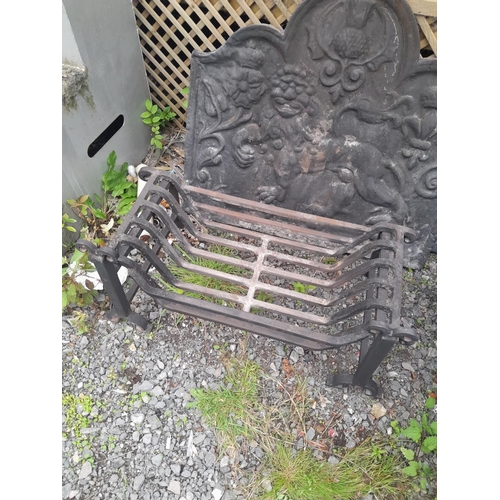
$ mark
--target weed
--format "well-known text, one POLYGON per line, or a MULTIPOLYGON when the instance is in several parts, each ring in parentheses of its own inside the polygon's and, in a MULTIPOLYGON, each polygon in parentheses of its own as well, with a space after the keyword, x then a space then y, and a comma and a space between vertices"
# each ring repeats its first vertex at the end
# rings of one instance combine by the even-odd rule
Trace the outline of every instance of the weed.
POLYGON ((107 157, 107 170, 101 177, 102 191, 102 198, 95 193, 93 198, 88 195, 83 195, 76 199, 68 199, 67 203, 71 206, 74 212, 83 222, 85 226, 86 237, 98 244, 103 244, 103 237, 107 237, 115 222, 114 217, 119 217, 128 213, 137 196, 137 184, 128 176, 128 163, 124 162, 118 170, 116 170, 117 154, 113 150, 107 157))
MULTIPOLYGON (((341 458, 340 463, 335 466, 337 477, 342 478, 347 477, 352 472, 358 476, 358 491, 364 495, 371 493, 377 498, 405 498, 409 493, 409 478, 402 471, 403 464, 401 457, 390 452, 391 448, 386 437, 374 437, 347 451, 341 458)), ((350 497, 346 494, 346 498, 357 498, 356 494, 350 497)))
POLYGON ((113 367, 111 367, 107 376, 108 379, 111 380, 116 380, 117 378, 117 374, 113 367))
POLYGON ((184 314, 176 313, 175 312, 174 317, 175 326, 178 327, 180 323, 184 320, 185 316, 184 314))
MULTIPOLYGON (((95 271, 94 267, 88 260, 88 255, 76 249, 68 263, 67 257, 62 257, 62 306, 63 312, 66 307, 71 305, 82 306, 91 304, 97 293, 93 288, 92 282, 87 283, 88 288, 81 283, 77 281, 77 277, 90 271, 95 271)), ((81 324, 81 317, 76 320, 81 324)))
POLYGON ((188 97, 187 97, 189 93, 189 87, 184 87, 181 91, 182 94, 185 95, 186 95, 186 99, 184 100, 182 104, 185 109, 187 109, 188 105, 188 97))
POLYGON ((257 364, 247 360, 230 360, 230 368, 224 380, 225 386, 216 390, 191 389, 191 394, 196 400, 187 404, 187 408, 194 407, 198 408, 206 422, 217 429, 224 448, 236 445, 237 436, 243 436, 251 439, 255 434, 255 427, 252 423, 252 412, 257 406, 258 382, 261 369, 257 364))
POLYGON ((277 443, 276 449, 268 455, 265 465, 268 471, 268 478, 272 489, 260 495, 260 499, 307 500, 353 500, 372 492, 376 498, 404 498, 407 493, 408 479, 401 471, 401 464, 399 458, 389 454, 383 447, 385 442, 368 440, 346 453, 335 466, 317 460, 309 449, 296 451, 291 447, 277 443), (373 452, 374 448, 379 450, 378 455, 373 452))
POLYGON ((159 149, 163 148, 162 141, 163 137, 160 133, 161 128, 169 121, 176 117, 176 114, 167 106, 163 111, 157 106, 159 105, 154 104, 148 99, 145 103, 146 110, 141 114, 142 122, 151 127, 152 138, 150 144, 159 149))
POLYGON ((89 326, 87 322, 88 320, 87 314, 82 311, 73 311, 72 318, 70 321, 72 325, 76 327, 77 329, 78 334, 80 334, 87 333, 89 330, 89 326))
MULTIPOLYGON (((182 282, 234 294, 241 294, 245 293, 245 289, 239 285, 216 278, 199 274, 195 272, 173 265, 168 268, 174 276, 182 282)), ((198 257, 194 258, 190 256, 181 249, 177 247, 187 261, 195 265, 237 276, 242 276, 246 273, 245 269, 232 265, 198 257)), ((220 299, 216 299, 192 292, 188 292, 173 286, 161 279, 158 273, 153 276, 168 290, 191 297, 198 298, 202 298, 208 301, 225 305, 234 306, 220 299)), ((233 250, 223 246, 215 245, 209 249, 214 253, 235 258, 237 258, 237 253, 233 250)))
POLYGON ((213 349, 221 351, 221 353, 224 353, 226 350, 228 346, 228 343, 226 342, 221 345, 215 344, 214 346, 213 344, 213 349))
POLYGON ((83 195, 76 199, 68 199, 67 202, 72 208, 74 213, 81 219, 84 225, 83 231, 84 235, 98 244, 103 240, 98 237, 101 225, 106 225, 107 214, 102 210, 100 198, 95 195, 93 200, 89 195, 83 195))
POLYGON ((147 404, 150 400, 152 396, 153 395, 146 391, 143 391, 139 394, 134 394, 129 397, 128 401, 128 405, 131 407, 137 407, 138 402, 139 406, 143 403, 142 402, 147 404))
MULTIPOLYGON (((263 494, 261 498, 266 499, 282 498, 288 500, 322 500, 346 497, 338 495, 340 489, 338 480, 333 473, 333 469, 330 465, 315 459, 310 450, 301 450, 295 453, 293 448, 278 443, 274 452, 268 456, 266 466, 269 471, 269 480, 272 486, 271 490, 263 494)), ((342 491, 346 491, 347 482, 344 477, 342 484, 342 491)))
POLYGON ((328 264, 331 265, 336 263, 339 261, 334 257, 326 257, 322 259, 322 261, 324 264, 328 264))
MULTIPOLYGON (((262 290, 261 290, 255 295, 255 299, 263 302, 272 303, 274 302, 274 298, 273 295, 269 294, 266 292, 262 290)), ((252 308, 251 313, 256 313, 260 311, 260 309, 258 308, 252 308)))
MULTIPOLYGON (((120 169, 116 170, 116 154, 113 150, 108 156, 107 161, 108 168, 102 177, 102 198, 95 194, 93 198, 88 195, 83 195, 76 199, 67 200, 73 211, 83 221, 82 236, 92 241, 97 245, 104 245, 104 238, 108 236, 115 223, 115 219, 125 215, 130 209, 137 196, 137 184, 133 182, 128 175, 128 163, 123 163, 120 169)), ((84 284, 75 279, 90 272, 95 272, 94 266, 89 262, 87 254, 75 249, 70 257, 64 256, 62 260, 62 309, 72 305, 81 306, 90 305, 97 294, 91 281, 87 279, 84 284)), ((71 224, 77 220, 70 218, 68 214, 62 214, 62 228, 72 232, 77 232, 71 224)), ((76 318, 81 329, 83 328, 82 318, 76 318)))
POLYGON ((307 294, 308 291, 313 291, 316 287, 317 286, 310 285, 306 285, 300 282, 293 282, 293 287, 294 291, 300 293, 307 294))
POLYGON ((101 450, 104 452, 113 450, 115 447, 116 437, 114 436, 108 436, 107 442, 101 444, 101 450))
POLYGON ((270 294, 269 294, 262 290, 260 290, 255 297, 255 299, 261 301, 269 303, 271 303, 274 301, 274 297, 270 294))
POLYGON ((188 419, 186 415, 182 415, 181 417, 175 419, 175 423, 176 427, 181 427, 187 425, 188 421, 188 419))
POLYGON ((66 213, 62 215, 62 229, 66 229, 70 232, 76 232, 76 229, 70 224, 77 222, 76 219, 70 218, 68 214, 66 214, 66 213))
POLYGON ((102 187, 104 195, 103 200, 103 204, 104 211, 108 210, 109 202, 108 195, 119 200, 116 207, 115 211, 117 215, 125 215, 129 212, 131 207, 137 196, 137 184, 131 180, 128 174, 128 163, 124 161, 119 170, 116 170, 116 154, 113 150, 107 158, 108 170, 102 175, 102 187))
POLYGON ((82 435, 82 430, 88 427, 94 418, 91 413, 93 405, 95 404, 90 396, 82 395, 77 396, 73 394, 63 394, 62 401, 63 408, 65 409, 65 426, 66 430, 65 435, 74 437, 73 443, 76 447, 78 451, 82 451, 84 448, 89 447, 93 438, 92 436, 86 437, 82 435))
POLYGON ((291 389, 280 383, 281 387, 288 395, 288 399, 280 404, 290 406, 288 411, 262 405, 259 400, 259 385, 262 374, 259 366, 249 360, 239 358, 225 360, 227 372, 222 387, 216 390, 191 389, 191 393, 195 400, 186 406, 198 408, 207 424, 215 428, 219 437, 222 450, 240 447, 242 435, 245 440, 255 440, 264 452, 263 468, 250 479, 247 498, 291 500, 354 500, 371 492, 378 498, 406 498, 410 478, 402 472, 403 458, 400 454, 389 453, 388 438, 366 442, 346 453, 336 466, 317 460, 310 449, 294 451, 292 437, 285 431, 280 431, 276 423, 289 422, 291 418, 299 422, 299 428, 304 426, 308 404, 307 387, 304 379, 294 375, 296 382, 291 389))
POLYGON ((148 335, 149 340, 153 340, 154 334, 158 332, 161 326, 162 320, 165 314, 166 314, 166 310, 165 309, 161 309, 158 316, 154 321, 151 331, 148 335))
POLYGON ((420 422, 412 417, 409 424, 406 428, 401 428, 397 421, 392 421, 391 424, 398 444, 403 444, 399 449, 407 464, 403 471, 407 476, 415 479, 417 483, 414 485, 416 490, 425 491, 430 487, 428 479, 434 479, 435 473, 425 462, 423 456, 431 454, 437 454, 437 420, 430 421, 431 415, 428 410, 433 410, 437 400, 433 397, 428 397, 425 404, 426 410, 421 414, 420 422))

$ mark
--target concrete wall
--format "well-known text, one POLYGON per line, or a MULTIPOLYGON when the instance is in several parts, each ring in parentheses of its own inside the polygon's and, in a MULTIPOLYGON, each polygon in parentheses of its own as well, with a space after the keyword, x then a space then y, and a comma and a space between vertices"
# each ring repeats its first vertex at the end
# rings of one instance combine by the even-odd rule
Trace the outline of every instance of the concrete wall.
POLYGON ((101 194, 101 177, 106 169, 106 160, 112 149, 116 152, 118 166, 125 162, 136 165, 143 160, 148 151, 151 129, 142 123, 140 115, 144 110, 144 103, 150 96, 131 0, 62 0, 62 25, 63 99, 62 122, 62 190, 63 212, 68 210, 64 200, 87 194, 101 194), (123 125, 95 156, 90 158, 87 152, 90 144, 121 114, 124 118, 123 125))

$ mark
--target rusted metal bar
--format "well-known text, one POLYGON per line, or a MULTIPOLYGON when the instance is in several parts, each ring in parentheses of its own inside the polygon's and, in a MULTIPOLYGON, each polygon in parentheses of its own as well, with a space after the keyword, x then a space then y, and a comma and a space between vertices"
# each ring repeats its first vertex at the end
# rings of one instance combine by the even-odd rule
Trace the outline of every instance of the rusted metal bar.
POLYGON ((414 340, 413 332, 402 329, 400 319, 402 266, 405 238, 412 235, 412 231, 391 223, 372 227, 336 221, 246 200, 236 209, 237 198, 214 193, 213 206, 206 203, 211 193, 206 190, 181 185, 175 178, 162 171, 152 170, 145 173, 148 179, 144 195, 133 207, 104 253, 114 256, 114 263, 107 262, 100 250, 86 246, 104 281, 116 314, 143 324, 144 320, 132 315, 129 304, 132 298, 115 279, 106 276, 119 264, 127 267, 135 285, 170 310, 188 314, 314 350, 329 349, 361 341, 360 365, 354 374, 336 376, 328 380, 329 385, 354 384, 378 394, 378 388, 371 376, 397 339, 408 343, 414 340), (237 292, 227 292, 216 286, 204 286, 181 279, 175 269, 237 286, 237 292), (209 262, 225 265, 225 271, 206 267, 209 262), (199 195, 203 191, 203 204, 191 197, 191 191, 199 195), (231 254, 217 253, 217 247, 230 249, 231 254), (332 263, 323 261, 334 257, 339 260, 332 263))

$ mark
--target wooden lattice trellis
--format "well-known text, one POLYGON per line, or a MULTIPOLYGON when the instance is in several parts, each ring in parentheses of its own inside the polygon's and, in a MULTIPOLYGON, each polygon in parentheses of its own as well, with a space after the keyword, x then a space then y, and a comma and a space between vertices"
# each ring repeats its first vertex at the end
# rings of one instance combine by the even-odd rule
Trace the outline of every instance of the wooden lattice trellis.
MULTIPOLYGON (((181 91, 189 86, 190 64, 192 50, 212 51, 221 46, 233 32, 244 26, 261 23, 271 25, 282 30, 302 0, 134 0, 133 3, 144 60, 152 98, 162 109, 168 105, 177 115, 176 124, 182 127, 185 122, 184 96, 181 91)), ((419 25, 421 38, 420 44, 422 57, 437 57, 437 0, 409 0, 419 25)))

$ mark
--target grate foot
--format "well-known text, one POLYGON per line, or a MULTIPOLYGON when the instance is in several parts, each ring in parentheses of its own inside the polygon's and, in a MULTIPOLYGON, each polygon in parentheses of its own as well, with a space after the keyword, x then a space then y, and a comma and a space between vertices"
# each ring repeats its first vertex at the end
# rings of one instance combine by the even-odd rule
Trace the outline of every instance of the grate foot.
POLYGON ((326 385, 328 387, 334 387, 346 385, 353 385, 361 387, 370 392, 371 396, 376 397, 380 397, 381 393, 380 389, 378 385, 373 379, 369 379, 366 383, 362 384, 357 381, 354 374, 331 374, 327 376, 326 385))

